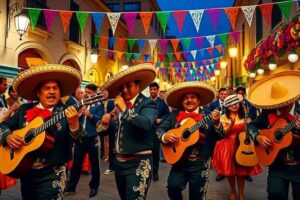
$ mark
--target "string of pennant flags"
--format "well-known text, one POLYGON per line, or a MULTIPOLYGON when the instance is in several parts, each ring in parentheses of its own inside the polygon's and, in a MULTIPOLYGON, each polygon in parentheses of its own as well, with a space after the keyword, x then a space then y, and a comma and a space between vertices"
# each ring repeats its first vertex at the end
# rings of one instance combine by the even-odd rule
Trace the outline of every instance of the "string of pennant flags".
POLYGON ((198 33, 204 12, 208 16, 215 31, 217 30, 219 20, 221 11, 225 12, 233 30, 236 30, 236 21, 238 13, 241 9, 247 21, 249 26, 251 26, 254 13, 258 6, 268 25, 270 25, 273 6, 278 5, 283 15, 286 19, 290 19, 290 12, 293 2, 298 2, 298 0, 289 0, 287 1, 277 2, 255 5, 235 7, 217 8, 203 9, 191 10, 169 11, 138 12, 99 12, 77 11, 58 10, 34 8, 24 8, 28 10, 32 28, 35 29, 39 17, 42 10, 45 19, 47 30, 50 31, 54 20, 55 20, 57 15, 59 15, 62 23, 64 33, 66 33, 72 16, 74 13, 78 21, 81 32, 84 31, 87 20, 90 14, 96 27, 97 34, 100 34, 103 19, 106 14, 109 21, 114 35, 116 29, 121 16, 122 16, 126 23, 130 35, 132 35, 137 17, 139 15, 146 35, 147 35, 152 18, 155 14, 165 34, 168 21, 171 15, 174 17, 179 33, 182 33, 183 26, 188 12, 198 33))
POLYGON ((120 51, 123 51, 126 43, 127 41, 129 48, 130 53, 137 42, 140 52, 144 47, 147 40, 150 47, 152 53, 154 49, 159 42, 159 44, 162 52, 166 52, 166 48, 168 43, 170 42, 172 47, 173 47, 174 52, 177 52, 177 48, 179 43, 180 42, 185 51, 186 50, 190 50, 190 47, 191 43, 195 43, 198 49, 199 49, 203 48, 205 40, 210 44, 211 48, 215 48, 215 42, 217 37, 221 43, 225 46, 227 45, 227 40, 229 35, 233 38, 236 43, 238 43, 240 38, 240 32, 237 31, 233 32, 219 34, 197 37, 175 38, 173 39, 146 39, 138 38, 140 39, 126 38, 119 38, 94 35, 94 44, 95 46, 99 46, 99 42, 102 48, 108 47, 108 43, 112 48, 117 41, 120 51))

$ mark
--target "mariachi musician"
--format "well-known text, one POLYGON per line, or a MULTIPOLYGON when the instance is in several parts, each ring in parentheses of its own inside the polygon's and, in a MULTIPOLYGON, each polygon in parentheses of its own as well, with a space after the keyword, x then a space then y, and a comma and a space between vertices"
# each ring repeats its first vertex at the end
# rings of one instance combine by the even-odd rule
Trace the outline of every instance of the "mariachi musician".
POLYGON ((70 141, 71 137, 78 140, 84 137, 84 132, 80 124, 77 110, 72 106, 67 108, 60 100, 61 97, 71 95, 79 85, 81 81, 81 75, 79 71, 68 66, 53 64, 32 67, 19 74, 15 79, 13 83, 14 90, 24 99, 35 101, 35 103, 24 104, 20 106, 19 110, 11 117, 0 124, 0 144, 4 147, 10 147, 12 156, 14 151, 23 151, 24 138, 12 131, 24 128, 29 123, 39 117, 45 120, 56 114, 64 111, 66 118, 63 118, 54 125, 48 128, 46 132, 54 138, 54 147, 47 153, 42 153, 38 151, 37 156, 29 167, 29 171, 20 177, 21 183, 21 194, 23 200, 54 199, 63 199, 63 195, 66 179, 66 164, 71 158, 71 150, 70 141))
MULTIPOLYGON (((296 200, 300 199, 300 130, 300 120, 297 116, 300 112, 299 106, 297 102, 300 98, 300 89, 299 85, 300 81, 300 71, 286 71, 271 75, 257 82, 250 88, 249 95, 249 101, 258 108, 263 109, 261 115, 256 119, 250 123, 249 128, 250 133, 254 141, 263 148, 271 150, 277 146, 273 139, 259 133, 259 129, 271 129, 280 119, 284 119, 288 123, 294 123, 294 127, 292 130, 292 143, 286 148, 281 149, 273 162, 269 167, 267 182, 267 191, 269 200, 288 200, 289 184, 291 183, 293 191, 293 199, 296 200)), ((284 137, 279 143, 284 141, 286 137, 284 137)))
MULTIPOLYGON (((167 187, 168 193, 170 199, 182 199, 182 191, 186 186, 187 182, 189 182, 189 200, 206 199, 207 186, 209 175, 211 157, 216 141, 223 137, 223 128, 220 122, 220 112, 214 110, 211 114, 211 120, 204 124, 204 126, 199 128, 201 137, 199 138, 205 138, 204 140, 191 147, 192 148, 187 158, 180 162, 173 164, 168 179, 167 187)), ((168 106, 179 110, 172 111, 171 113, 162 124, 158 127, 157 132, 161 139, 162 143, 171 145, 181 139, 175 134, 170 133, 166 131, 180 127, 190 118, 191 118, 197 122, 201 120, 206 115, 200 107, 209 103, 215 98, 215 90, 210 86, 201 82, 187 82, 178 84, 171 88, 166 92, 164 97, 168 106)))

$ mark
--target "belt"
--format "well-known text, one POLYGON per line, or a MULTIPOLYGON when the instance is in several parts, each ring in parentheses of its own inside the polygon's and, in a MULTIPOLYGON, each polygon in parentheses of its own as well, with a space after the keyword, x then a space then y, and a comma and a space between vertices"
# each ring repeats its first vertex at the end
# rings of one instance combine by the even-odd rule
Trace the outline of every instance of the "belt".
POLYGON ((144 154, 131 154, 127 155, 121 154, 116 154, 115 159, 116 157, 116 160, 120 162, 124 162, 137 159, 147 156, 151 156, 153 154, 151 153, 146 153, 144 154))
POLYGON ((190 161, 203 160, 206 158, 203 156, 196 155, 192 155, 188 157, 189 162, 190 161))
POLYGON ((284 164, 287 165, 291 166, 294 165, 300 165, 300 160, 296 160, 292 161, 284 161, 284 164))

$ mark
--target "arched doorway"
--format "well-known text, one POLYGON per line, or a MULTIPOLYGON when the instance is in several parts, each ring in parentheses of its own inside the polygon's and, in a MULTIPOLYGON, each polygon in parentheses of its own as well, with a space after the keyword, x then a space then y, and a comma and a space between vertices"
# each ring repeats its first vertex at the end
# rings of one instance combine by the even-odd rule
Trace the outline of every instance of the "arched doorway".
POLYGON ((80 71, 80 67, 77 62, 71 59, 68 59, 66 60, 61 64, 66 65, 72 67, 73 67, 79 71, 80 71))
POLYGON ((20 69, 20 71, 23 71, 29 68, 29 67, 26 61, 26 58, 38 58, 43 59, 43 58, 34 48, 31 48, 27 49, 21 52, 18 56, 18 66, 20 69))

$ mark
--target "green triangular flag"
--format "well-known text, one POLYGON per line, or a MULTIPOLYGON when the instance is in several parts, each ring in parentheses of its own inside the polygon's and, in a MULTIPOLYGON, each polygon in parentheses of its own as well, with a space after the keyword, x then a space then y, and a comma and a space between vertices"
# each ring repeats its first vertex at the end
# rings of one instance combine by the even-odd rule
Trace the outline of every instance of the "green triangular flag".
POLYGON ((163 30, 163 31, 165 35, 166 29, 166 25, 167 27, 168 20, 170 13, 171 12, 157 12, 156 15, 163 30))
POLYGON ((125 54, 127 61, 129 61, 133 54, 134 53, 125 53, 125 54))
POLYGON ((81 32, 83 33, 86 23, 86 21, 88 17, 88 13, 84 12, 76 12, 76 16, 80 27, 81 32))
POLYGON ((219 57, 215 59, 216 63, 220 62, 220 57, 219 57))
POLYGON ((37 22, 41 11, 42 10, 29 8, 28 11, 31 23, 32 29, 35 29, 36 25, 37 22))
POLYGON ((181 39, 184 44, 186 48, 186 50, 189 50, 191 42, 191 38, 185 38, 181 39))
POLYGON ((167 56, 170 62, 171 61, 173 60, 173 53, 167 53, 167 56))
POLYGON ((136 39, 127 39, 127 40, 129 47, 129 49, 131 52, 136 41, 136 39))
POLYGON ((280 8, 283 14, 288 21, 290 17, 290 12, 292 3, 291 1, 288 2, 278 3, 278 5, 280 8))
POLYGON ((98 35, 94 35, 94 46, 97 47, 98 47, 100 38, 98 35))
POLYGON ((165 69, 167 66, 168 68, 168 62, 166 61, 163 62, 164 64, 165 69))
POLYGON ((222 34, 218 35, 219 38, 222 42, 224 46, 228 46, 227 45, 228 34, 226 33, 227 34, 222 34))

